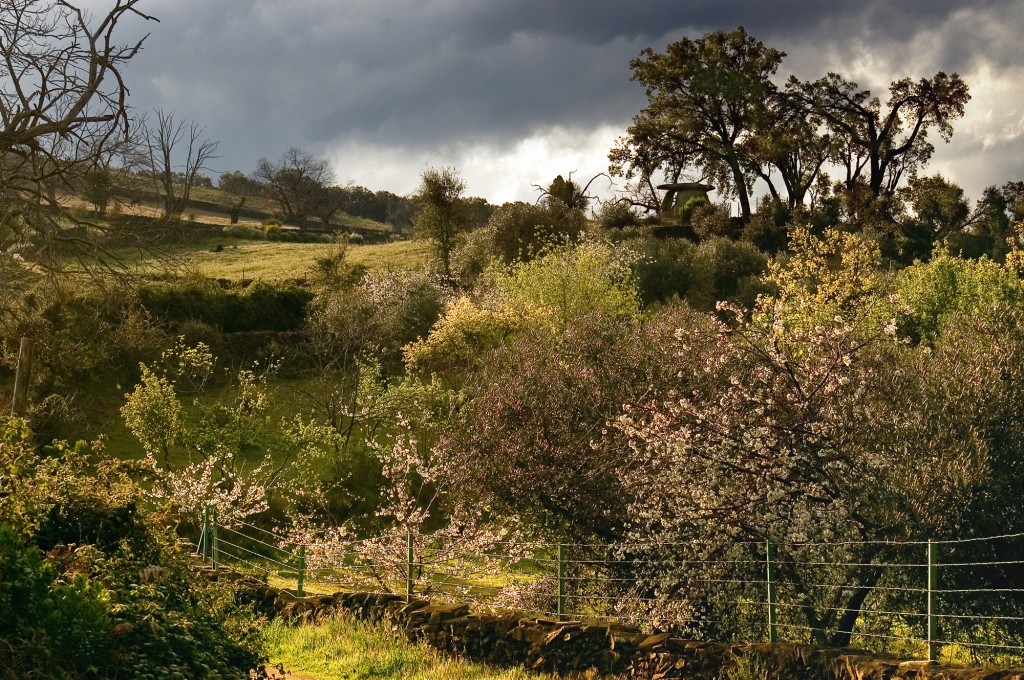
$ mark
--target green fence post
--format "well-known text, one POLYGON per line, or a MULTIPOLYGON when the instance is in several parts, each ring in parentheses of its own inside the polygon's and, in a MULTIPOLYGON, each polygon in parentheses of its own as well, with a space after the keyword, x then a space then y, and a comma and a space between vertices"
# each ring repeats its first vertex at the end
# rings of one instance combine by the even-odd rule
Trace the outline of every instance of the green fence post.
POLYGON ((775 566, 776 556, 776 549, 774 544, 770 540, 766 542, 768 611, 768 632, 769 642, 773 644, 777 643, 778 639, 777 624, 777 596, 775 566))
POLYGON ((414 575, 415 545, 413 532, 407 532, 406 571, 406 591, 405 598, 407 603, 412 601, 414 590, 414 575))
POLYGON ((566 614, 566 587, 565 564, 565 545, 560 543, 557 550, 557 599, 556 608, 557 618, 560 620, 564 619, 566 614))
POLYGON ((203 514, 203 523, 201 539, 201 548, 202 560, 205 564, 209 556, 210 532, 210 510, 209 506, 205 506, 203 514))
POLYGON ((298 559, 297 588, 297 596, 302 598, 303 594, 304 579, 306 566, 305 546, 301 545, 299 548, 298 559))
POLYGON ((218 540, 217 517, 217 511, 215 506, 211 508, 211 549, 212 563, 215 571, 219 570, 219 549, 218 540))
POLYGON ((937 641, 938 635, 938 627, 937 594, 938 586, 937 559, 937 545, 929 538, 927 550, 928 575, 927 580, 927 615, 928 637, 928 661, 936 661, 939 645, 937 641))

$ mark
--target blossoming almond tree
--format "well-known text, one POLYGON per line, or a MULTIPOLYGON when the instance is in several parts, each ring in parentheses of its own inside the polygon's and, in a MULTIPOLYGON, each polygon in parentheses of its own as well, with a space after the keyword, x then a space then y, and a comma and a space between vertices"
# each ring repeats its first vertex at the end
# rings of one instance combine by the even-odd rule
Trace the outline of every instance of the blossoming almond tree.
MULTIPOLYGON (((693 625, 723 636, 757 621, 726 602, 763 599, 764 541, 778 543, 780 578, 789 584, 787 622, 808 631, 821 644, 848 644, 867 597, 879 594, 873 587, 898 576, 884 566, 897 558, 889 541, 916 538, 958 515, 957 502, 984 481, 986 447, 962 414, 944 411, 928 366, 894 331, 905 310, 885 293, 877 254, 868 240, 831 231, 823 240, 799 231, 793 237, 793 256, 786 265, 773 264, 771 278, 779 293, 761 298, 750 314, 723 306, 735 319, 677 331, 680 371, 671 397, 634 404, 616 424, 630 439, 634 459, 620 468, 620 479, 631 496, 632 542, 657 542, 653 548, 624 546, 653 592, 689 601, 695 613, 693 625)), ((973 375, 972 382, 984 382, 986 375, 973 375)))

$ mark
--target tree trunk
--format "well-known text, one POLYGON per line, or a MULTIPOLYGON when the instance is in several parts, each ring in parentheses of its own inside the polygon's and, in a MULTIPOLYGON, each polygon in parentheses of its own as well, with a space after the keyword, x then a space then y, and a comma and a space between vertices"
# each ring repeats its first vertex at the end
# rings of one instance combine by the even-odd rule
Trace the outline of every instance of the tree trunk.
POLYGON ((741 215, 744 225, 750 221, 751 213, 751 207, 746 179, 738 161, 736 158, 729 158, 728 164, 732 172, 735 185, 740 203, 741 215))

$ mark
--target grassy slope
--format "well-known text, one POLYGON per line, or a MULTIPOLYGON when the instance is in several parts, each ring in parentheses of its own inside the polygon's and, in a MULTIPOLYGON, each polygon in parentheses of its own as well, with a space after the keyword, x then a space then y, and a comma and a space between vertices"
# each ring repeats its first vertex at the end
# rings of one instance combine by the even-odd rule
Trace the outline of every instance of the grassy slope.
MULTIPOLYGON (((216 211, 192 208, 185 209, 185 213, 201 223, 225 226, 230 225, 229 212, 234 200, 217 188, 197 188, 192 189, 191 198, 200 201, 216 204, 224 209, 216 211)), ((331 225, 349 230, 358 228, 390 233, 392 229, 389 225, 339 211, 331 220, 331 225)), ((124 204, 114 201, 107 207, 109 211, 128 214, 158 217, 162 215, 161 208, 154 203, 124 204)), ((268 218, 274 213, 276 206, 273 202, 261 197, 249 198, 244 205, 245 209, 262 213, 268 218)), ((92 210, 92 205, 79 197, 61 197, 61 204, 87 210, 92 210)), ((241 217, 238 224, 245 226, 259 226, 262 220, 249 217, 241 217)), ((314 225, 319 223, 313 219, 314 225)))
MULTIPOLYGON (((237 281, 244 279, 270 281, 306 278, 313 268, 316 259, 330 253, 333 245, 321 243, 288 243, 269 241, 258 241, 227 237, 210 237, 185 245, 171 246, 158 257, 135 250, 124 250, 117 253, 118 257, 144 274, 157 274, 169 271, 237 281), (223 249, 219 252, 215 251, 219 245, 223 249)), ((370 269, 386 268, 413 269, 422 266, 428 258, 428 244, 422 241, 402 241, 385 244, 349 246, 346 258, 349 263, 364 265, 370 269)))
MULTIPOLYGON (((174 266, 155 260, 152 255, 133 250, 125 250, 117 254, 143 274, 188 273, 237 281, 242 279, 272 281, 305 278, 311 270, 317 257, 322 257, 330 251, 331 245, 270 242, 225 238, 210 238, 191 244, 174 246, 170 253, 175 262, 174 266), (213 252, 217 245, 223 245, 223 252, 213 252)), ((101 432, 107 437, 107 451, 114 457, 132 459, 142 455, 138 442, 125 426, 118 410, 124 402, 124 394, 132 389, 134 385, 115 385, 102 392, 92 391, 79 406, 87 413, 92 426, 86 431, 73 433, 69 436, 91 439, 101 432)), ((364 265, 369 269, 412 269, 422 266, 428 258, 428 245, 421 240, 373 245, 348 246, 346 258, 349 263, 364 265)), ((316 388, 297 379, 288 391, 273 390, 275 399, 285 402, 297 392, 316 388)), ((229 395, 231 387, 204 394, 204 400, 211 402, 229 395)), ((283 404, 277 417, 289 410, 283 404)))
POLYGON ((271 664, 281 663, 289 671, 309 680, 331 680, 338 678, 392 680, 554 680, 556 676, 527 673, 521 669, 499 670, 479 664, 447 658, 423 644, 415 645, 407 643, 385 627, 337 617, 311 625, 288 627, 277 621, 269 625, 265 632, 271 664))

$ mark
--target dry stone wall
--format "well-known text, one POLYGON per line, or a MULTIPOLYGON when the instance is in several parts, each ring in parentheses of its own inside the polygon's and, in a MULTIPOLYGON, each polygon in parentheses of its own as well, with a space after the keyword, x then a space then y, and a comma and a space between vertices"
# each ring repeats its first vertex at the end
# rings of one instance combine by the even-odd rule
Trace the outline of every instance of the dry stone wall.
POLYGON ((842 649, 830 649, 798 644, 728 644, 677 639, 665 634, 647 635, 635 629, 616 625, 553 621, 515 613, 491 614, 472 612, 468 604, 434 603, 419 598, 408 603, 399 595, 348 592, 300 597, 287 590, 276 589, 256 579, 223 570, 217 573, 205 567, 203 571, 210 580, 233 580, 239 597, 269 617, 278 617, 299 624, 339 614, 392 623, 411 640, 426 640, 430 645, 448 653, 501 666, 522 666, 532 670, 568 674, 595 670, 600 676, 657 680, 680 678, 705 680, 1024 680, 1024 669, 957 668, 919 661, 907 661, 842 649))

